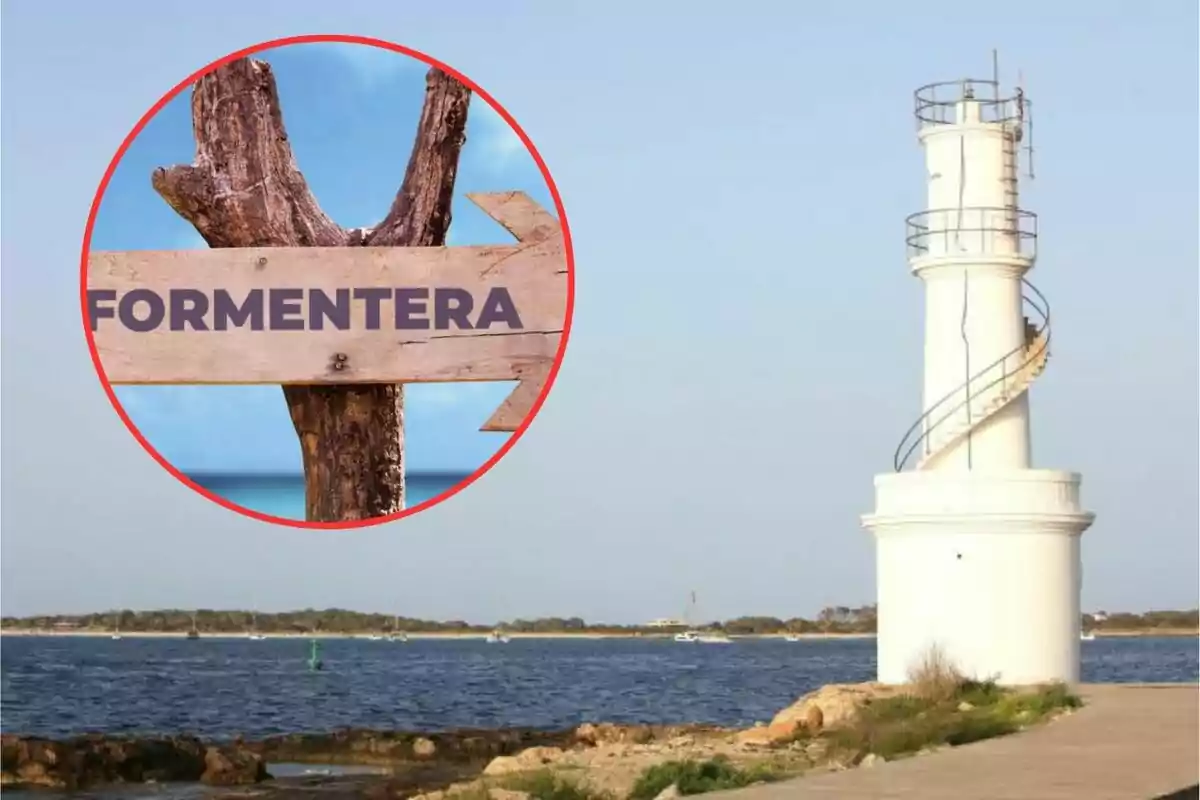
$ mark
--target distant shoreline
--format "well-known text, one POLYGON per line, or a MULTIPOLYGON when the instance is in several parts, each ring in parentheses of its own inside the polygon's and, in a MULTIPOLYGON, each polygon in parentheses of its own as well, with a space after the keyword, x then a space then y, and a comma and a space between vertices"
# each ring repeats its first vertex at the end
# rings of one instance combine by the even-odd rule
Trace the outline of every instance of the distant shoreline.
MULTIPOLYGON (((533 633, 505 632, 509 639, 554 640, 661 639, 671 639, 674 633, 533 633)), ((0 629, 0 636, 56 638, 111 638, 114 632, 99 630, 76 630, 58 631, 43 629, 0 629)), ((1174 629, 1140 629, 1134 630, 1091 631, 1098 638, 1200 637, 1200 630, 1174 629)), ((282 640, 335 639, 343 640, 356 639, 369 640, 370 633, 313 632, 309 633, 258 633, 263 639, 282 640)), ((484 640, 490 634, 483 632, 405 632, 408 640, 484 640)), ((802 640, 875 639, 876 633, 813 633, 791 634, 802 640)), ((186 639, 187 632, 120 631, 121 639, 186 639)), ((226 632, 200 633, 200 638, 238 640, 249 638, 247 633, 226 632)), ((781 639, 790 634, 776 633, 772 634, 731 634, 730 639, 762 640, 781 639)))
MULTIPOLYGON (((561 639, 584 640, 617 639, 671 639, 675 633, 636 634, 632 633, 538 633, 504 632, 511 639, 561 639)), ((110 638, 114 632, 101 630, 67 631, 20 629, 0 629, 0 636, 60 638, 110 638)), ((257 633, 265 639, 356 639, 369 640, 370 633, 313 632, 309 633, 257 633)), ((484 640, 491 634, 484 632, 404 632, 409 640, 484 640)), ((862 639, 875 637, 875 633, 805 633, 795 635, 801 639, 862 639)), ((186 638, 187 632, 160 632, 120 631, 120 638, 186 638)), ((200 633, 200 639, 248 639, 248 633, 225 632, 200 633)), ((788 633, 767 634, 730 635, 730 639, 783 639, 788 633)))

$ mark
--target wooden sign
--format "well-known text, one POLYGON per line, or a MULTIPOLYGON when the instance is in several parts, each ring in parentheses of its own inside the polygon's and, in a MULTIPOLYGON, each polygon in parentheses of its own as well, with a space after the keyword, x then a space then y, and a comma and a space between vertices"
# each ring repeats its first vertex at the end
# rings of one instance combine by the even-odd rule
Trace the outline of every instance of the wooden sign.
POLYGON ((517 380, 521 382, 482 430, 515 431, 536 402, 557 354, 566 319, 568 279, 562 232, 558 221, 521 192, 467 195, 519 240, 513 246, 236 248, 183 251, 91 252, 88 273, 88 322, 106 376, 111 384, 324 384, 449 382, 517 380))

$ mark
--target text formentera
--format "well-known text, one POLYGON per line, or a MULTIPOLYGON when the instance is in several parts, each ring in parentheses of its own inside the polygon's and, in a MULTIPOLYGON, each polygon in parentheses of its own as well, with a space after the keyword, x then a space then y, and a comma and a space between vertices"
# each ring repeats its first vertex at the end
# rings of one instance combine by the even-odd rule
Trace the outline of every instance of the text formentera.
POLYGON ((508 289, 493 287, 476 310, 472 293, 459 287, 399 288, 369 287, 328 291, 320 289, 287 288, 251 289, 239 298, 220 288, 210 292, 180 287, 168 290, 165 296, 151 289, 142 288, 126 291, 118 299, 116 290, 89 289, 87 293, 91 331, 96 331, 100 319, 114 319, 131 332, 152 332, 164 326, 171 331, 221 331, 245 327, 253 331, 348 330, 357 317, 366 330, 394 329, 407 330, 488 329, 502 324, 511 330, 524 328, 508 289), (362 315, 353 314, 356 304, 362 308, 362 315))

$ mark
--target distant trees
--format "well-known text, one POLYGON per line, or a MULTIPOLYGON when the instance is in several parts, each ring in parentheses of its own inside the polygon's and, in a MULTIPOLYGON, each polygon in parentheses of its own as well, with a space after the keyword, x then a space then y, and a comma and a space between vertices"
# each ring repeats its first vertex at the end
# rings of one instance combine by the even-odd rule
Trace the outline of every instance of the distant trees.
MULTIPOLYGON (((432 621, 402 616, 337 609, 259 613, 243 610, 183 610, 175 609, 136 611, 126 609, 91 614, 0 618, 0 627, 11 630, 64 630, 107 631, 117 627, 124 632, 183 633, 191 629, 193 617, 200 633, 242 633, 253 627, 260 633, 332 633, 361 634, 399 631, 419 633, 479 633, 498 628, 517 633, 622 633, 663 634, 665 630, 644 625, 589 624, 580 617, 521 619, 495 624, 472 624, 462 620, 432 621)), ((871 605, 857 608, 839 606, 822 609, 814 620, 796 617, 785 620, 768 616, 745 616, 709 625, 732 635, 754 635, 796 633, 864 634, 876 632, 877 608, 871 605)), ((1176 611, 1152 611, 1140 615, 1126 612, 1083 614, 1083 628, 1098 631, 1200 630, 1200 609, 1176 611)))
POLYGON ((553 617, 530 620, 518 619, 508 623, 502 624, 503 628, 514 632, 529 633, 560 632, 586 632, 588 627, 584 620, 578 617, 564 618, 553 617))
POLYGON ((1174 610, 1152 611, 1141 614, 1124 612, 1084 614, 1082 620, 1084 629, 1105 631, 1142 630, 1160 629, 1165 630, 1200 630, 1200 608, 1190 610, 1174 610))

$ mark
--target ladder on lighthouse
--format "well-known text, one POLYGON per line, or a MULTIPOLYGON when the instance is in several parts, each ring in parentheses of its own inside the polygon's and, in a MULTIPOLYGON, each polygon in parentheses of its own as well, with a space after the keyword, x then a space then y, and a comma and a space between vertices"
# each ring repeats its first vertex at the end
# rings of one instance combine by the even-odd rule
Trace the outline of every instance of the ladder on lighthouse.
POLYGON ((1002 166, 1000 179, 1003 186, 1004 230, 1012 234, 1014 243, 1018 234, 1019 222, 1018 210, 1019 206, 1018 188, 1019 172, 1018 150, 1022 127, 1008 123, 1002 137, 1002 166))

